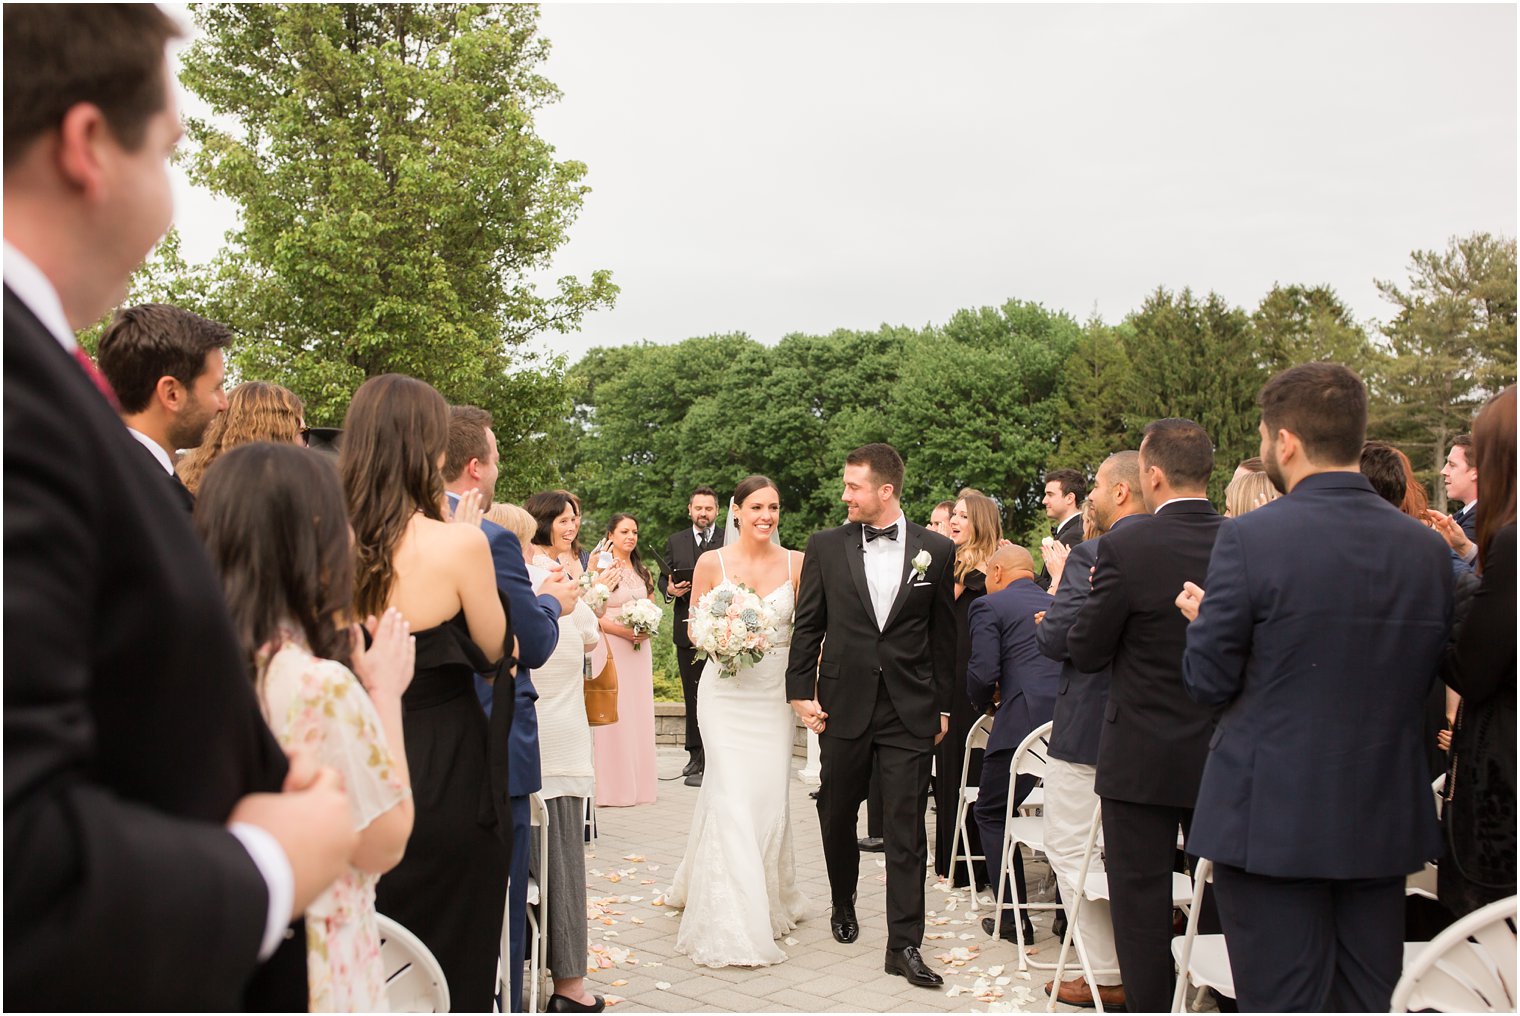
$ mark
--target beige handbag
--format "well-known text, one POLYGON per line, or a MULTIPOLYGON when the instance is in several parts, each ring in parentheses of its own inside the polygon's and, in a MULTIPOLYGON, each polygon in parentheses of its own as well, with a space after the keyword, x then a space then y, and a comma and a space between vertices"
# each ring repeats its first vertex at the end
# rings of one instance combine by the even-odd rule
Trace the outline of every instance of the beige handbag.
MULTIPOLYGON (((618 679, 613 655, 604 635, 602 644, 605 652, 605 662, 600 671, 584 683, 584 696, 588 725, 592 727, 615 724, 618 720, 617 704, 618 694, 618 679)), ((588 670, 596 653, 587 657, 588 670)))

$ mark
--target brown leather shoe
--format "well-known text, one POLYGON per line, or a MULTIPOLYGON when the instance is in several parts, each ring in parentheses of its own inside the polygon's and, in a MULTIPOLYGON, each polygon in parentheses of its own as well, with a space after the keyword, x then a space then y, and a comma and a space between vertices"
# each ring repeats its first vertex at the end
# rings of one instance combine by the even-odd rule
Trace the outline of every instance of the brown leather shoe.
MULTIPOLYGON (((1083 1008, 1095 1008, 1090 988, 1084 977, 1079 977, 1062 982, 1058 998, 1059 1002, 1083 1008)), ((1122 985, 1099 985, 1099 997, 1107 1011, 1123 1010, 1125 1006, 1125 997, 1122 985)), ((1045 991, 1048 996, 1054 985, 1054 981, 1045 983, 1045 991)))

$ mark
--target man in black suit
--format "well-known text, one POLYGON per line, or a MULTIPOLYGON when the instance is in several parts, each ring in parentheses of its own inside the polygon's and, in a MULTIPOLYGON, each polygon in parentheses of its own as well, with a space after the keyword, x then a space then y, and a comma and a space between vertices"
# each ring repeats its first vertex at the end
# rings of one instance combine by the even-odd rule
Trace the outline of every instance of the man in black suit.
POLYGON ((1262 458, 1284 497, 1222 525, 1205 585, 1186 588, 1177 605, 1197 617, 1188 630, 1182 678, 1188 692, 1206 707, 1225 707, 1207 757, 1189 851, 1214 861, 1217 900, 1241 1011, 1386 1011, 1402 966, 1405 876, 1442 851, 1421 744, 1423 703, 1438 673, 1451 615, 1453 578, 1444 541, 1379 497, 1357 466, 1366 428, 1366 391, 1358 377, 1342 365, 1320 362, 1288 368, 1260 391, 1262 458), (1328 517, 1341 520, 1334 540, 1309 539, 1328 517))
MULTIPOLYGON (((1074 548, 1083 541, 1083 531, 1081 507, 1086 496, 1087 488, 1086 478, 1076 470, 1067 468, 1054 470, 1046 474, 1042 501, 1047 517, 1052 521, 1052 538, 1069 548, 1074 548)), ((1042 564, 1042 569, 1035 581, 1044 589, 1052 592, 1050 571, 1042 564)))
POLYGON ((672 634, 685 704, 685 735, 689 761, 683 771, 685 785, 701 787, 705 762, 698 717, 698 684, 706 658, 691 645, 687 624, 690 606, 691 579, 690 574, 701 554, 724 545, 724 532, 716 528, 717 494, 711 487, 701 486, 692 491, 688 504, 688 512, 692 525, 673 534, 667 540, 664 563, 669 569, 682 572, 687 577, 679 583, 668 573, 661 576, 661 588, 668 602, 674 600, 672 634))
MULTIPOLYGON (((967 675, 967 693, 976 712, 994 711, 995 719, 987 741, 974 815, 986 856, 987 870, 997 894, 1013 755, 1026 736, 1052 718, 1060 667, 1040 653, 1035 641, 1036 616, 1048 608, 1052 597, 1034 582, 1033 558, 1025 548, 1009 544, 998 549, 984 566, 988 593, 971 604, 968 619, 971 644, 967 675)), ((1016 851, 1012 860, 1013 884, 1003 888, 1004 901, 1028 901, 1021 855, 1016 851)), ((1028 797, 1037 780, 1030 774, 1014 779, 1013 795, 1015 807, 1028 797)), ((1005 938, 1015 939, 1011 905, 1000 931, 1005 938)), ((1033 943, 1033 927, 1026 913, 1023 918, 1023 942, 1033 943)), ((997 926, 992 917, 982 922, 989 935, 997 926)))
POLYGON ((1477 482, 1477 469, 1473 463, 1471 434, 1462 434, 1455 439, 1441 472, 1446 498, 1450 501, 1457 501, 1461 507, 1448 516, 1433 510, 1427 512, 1427 519, 1449 544, 1452 555, 1451 562, 1454 574, 1460 580, 1462 576, 1473 572, 1477 558, 1476 532, 1477 482))
POLYGON ((1100 798, 1116 948, 1128 1006, 1132 1011, 1159 1012, 1170 1007, 1173 971, 1171 955, 1172 869, 1179 827, 1188 830, 1216 710, 1192 701, 1181 686, 1181 666, 1187 626, 1172 604, 1182 584, 1206 573, 1220 519, 1205 494, 1214 459, 1213 446, 1205 430, 1191 420, 1165 419, 1147 425, 1139 451, 1141 495, 1152 516, 1150 523, 1113 530, 1099 542, 1090 595, 1068 633, 1068 653, 1078 669, 1090 673, 1112 668, 1095 783, 1100 798))
MULTIPOLYGON (((1097 796, 1094 788, 1110 680, 1109 668, 1090 674, 1081 673, 1071 661, 1068 646, 1069 631, 1091 591, 1091 576, 1102 535, 1070 550, 1052 602, 1035 634, 1041 652, 1062 664, 1045 778, 1043 811, 1046 853, 1069 911, 1078 895, 1076 888, 1097 796)), ((1139 455, 1134 450, 1114 453, 1099 467, 1091 495, 1095 525, 1100 534, 1151 522, 1142 500, 1139 455)), ((1118 970, 1113 927, 1107 901, 1087 901, 1078 913, 1081 942, 1091 967, 1098 972, 1118 970)), ((1080 975, 1059 985, 1059 1001, 1084 1007, 1092 1006, 1091 987, 1080 975)), ((1112 975, 1099 974, 1099 994, 1106 1010, 1125 1006, 1124 990, 1112 975)), ((1090 871, 1104 871, 1100 854, 1092 859, 1090 871)), ((1046 985, 1047 993, 1056 989, 1052 981, 1046 985)))
POLYGON ((4 8, 4 436, 5 1006, 33 1010, 303 1010, 307 1004, 304 929, 286 927, 347 865, 358 839, 336 775, 300 757, 289 767, 260 713, 249 671, 211 567, 186 517, 106 399, 104 380, 75 342, 74 331, 95 321, 124 293, 129 274, 171 221, 167 162, 180 131, 163 48, 178 30, 156 6, 11 6, 4 8))
POLYGON ((98 363, 116 396, 124 422, 135 439, 168 476, 172 493, 191 511, 195 500, 178 478, 174 466, 176 451, 199 446, 214 415, 226 410, 224 350, 233 335, 228 327, 179 308, 158 303, 119 309, 102 336, 98 352, 98 363))
POLYGON ((843 496, 849 523, 810 536, 801 573, 787 677, 787 695, 803 723, 820 735, 821 777, 818 808, 833 905, 831 928, 838 942, 854 942, 860 932, 853 905, 859 875, 858 816, 874 767, 881 781, 884 805, 888 935, 885 970, 922 987, 941 986, 943 979, 924 964, 919 952, 924 926, 924 876, 928 853, 924 818, 933 748, 946 733, 952 693, 955 638, 953 607, 953 542, 905 520, 900 505, 904 463, 891 445, 873 444, 856 449, 845 459, 843 496))

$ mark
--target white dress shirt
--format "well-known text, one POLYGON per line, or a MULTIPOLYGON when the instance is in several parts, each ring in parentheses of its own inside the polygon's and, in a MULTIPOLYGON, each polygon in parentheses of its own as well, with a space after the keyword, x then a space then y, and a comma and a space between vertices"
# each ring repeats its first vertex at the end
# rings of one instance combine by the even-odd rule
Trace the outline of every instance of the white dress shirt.
POLYGON ((129 434, 152 453, 162 467, 170 474, 174 473, 174 465, 169 455, 160 444, 145 434, 132 427, 127 428, 129 434))
MULTIPOLYGON (((247 823, 232 823, 228 828, 248 853, 267 885, 269 901, 265 930, 259 953, 260 960, 268 959, 283 939, 294 898, 294 878, 289 859, 276 839, 263 828, 247 823)), ((70 327, 55 288, 45 275, 32 261, 6 241, 3 246, 3 276, 5 285, 41 322, 72 358, 78 342, 70 327)), ((152 451, 168 472, 173 473, 173 465, 164 449, 149 438, 129 428, 129 432, 152 451)))
POLYGON ((1174 503, 1186 501, 1201 501, 1208 502, 1209 498, 1200 496, 1184 496, 1172 498, 1164 502, 1155 509, 1151 514, 1155 514, 1165 507, 1174 503))
POLYGON ((881 537, 873 541, 866 541, 863 528, 861 537, 867 583, 878 628, 883 630, 901 585, 906 539, 906 519, 900 512, 895 521, 875 528, 883 529, 894 524, 898 526, 897 539, 891 540, 881 537))

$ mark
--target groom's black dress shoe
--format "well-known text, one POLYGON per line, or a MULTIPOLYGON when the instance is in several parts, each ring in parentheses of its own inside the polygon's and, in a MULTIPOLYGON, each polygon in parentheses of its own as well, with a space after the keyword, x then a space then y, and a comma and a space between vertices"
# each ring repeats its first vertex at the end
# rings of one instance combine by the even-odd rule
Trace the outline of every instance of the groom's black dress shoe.
POLYGON ((944 984, 943 978, 924 964, 918 948, 912 946, 901 949, 887 949, 884 968, 886 973, 902 976, 912 984, 922 987, 938 987, 944 984))
POLYGON ((836 904, 833 909, 830 919, 831 930, 836 941, 846 944, 855 942, 859 934, 859 926, 852 903, 840 905, 836 904))
POLYGON ((552 1013, 597 1013, 605 1010, 605 999, 601 996, 593 995, 594 1002, 590 1005, 583 1004, 567 997, 554 993, 549 999, 545 1011, 552 1013))

